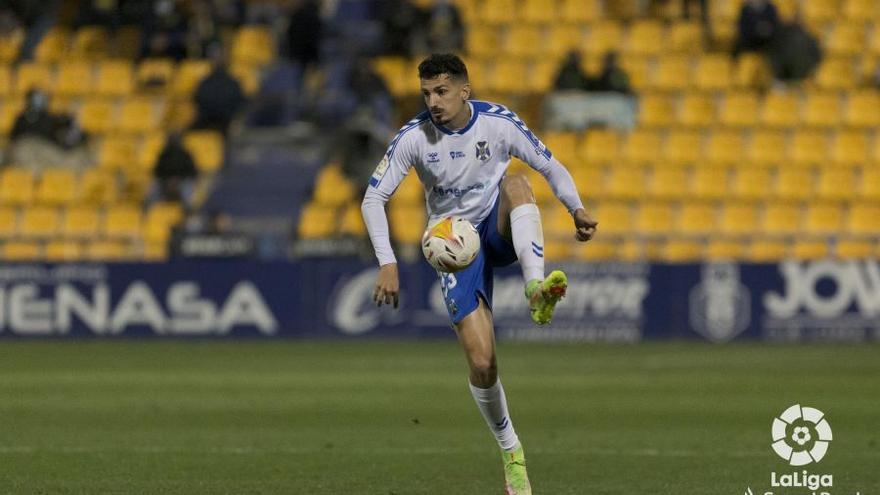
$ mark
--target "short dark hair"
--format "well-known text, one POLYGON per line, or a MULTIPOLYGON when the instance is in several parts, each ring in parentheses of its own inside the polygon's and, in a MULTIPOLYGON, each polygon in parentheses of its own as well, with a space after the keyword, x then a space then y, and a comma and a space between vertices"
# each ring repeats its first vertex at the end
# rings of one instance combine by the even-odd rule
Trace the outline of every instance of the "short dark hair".
POLYGON ((418 65, 419 79, 432 79, 446 73, 451 79, 468 81, 468 73, 466 65, 457 55, 449 53, 443 54, 432 54, 425 59, 418 65))

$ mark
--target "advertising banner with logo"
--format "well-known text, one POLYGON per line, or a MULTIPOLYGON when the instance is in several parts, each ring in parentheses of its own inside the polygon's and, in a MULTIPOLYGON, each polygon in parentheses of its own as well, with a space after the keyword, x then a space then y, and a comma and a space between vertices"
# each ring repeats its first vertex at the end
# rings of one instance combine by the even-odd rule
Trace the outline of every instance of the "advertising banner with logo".
MULTIPOLYGON (((222 260, 186 261, 157 264, 7 264, 0 267, 0 337, 163 337, 448 338, 453 337, 438 275, 425 263, 401 265, 401 309, 377 308, 371 300, 377 269, 372 263, 353 258, 267 263, 222 260)), ((558 307, 551 327, 537 327, 529 320, 518 266, 496 271, 493 305, 498 337, 505 340, 636 342, 647 339, 702 339, 720 343, 736 339, 757 339, 779 341, 822 340, 866 341, 880 338, 880 264, 874 260, 857 262, 823 261, 758 265, 722 263, 699 265, 625 264, 574 264, 561 266, 569 276, 568 295, 558 307)))

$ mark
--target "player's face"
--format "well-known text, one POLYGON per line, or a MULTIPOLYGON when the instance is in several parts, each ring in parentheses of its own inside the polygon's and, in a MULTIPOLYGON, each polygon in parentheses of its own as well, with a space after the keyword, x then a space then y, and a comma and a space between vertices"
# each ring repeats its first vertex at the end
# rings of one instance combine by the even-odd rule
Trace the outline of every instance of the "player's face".
POLYGON ((434 122, 440 125, 447 125, 460 120, 466 106, 465 102, 470 94, 470 85, 465 81, 456 81, 447 74, 442 74, 432 79, 421 79, 421 88, 424 100, 434 122))

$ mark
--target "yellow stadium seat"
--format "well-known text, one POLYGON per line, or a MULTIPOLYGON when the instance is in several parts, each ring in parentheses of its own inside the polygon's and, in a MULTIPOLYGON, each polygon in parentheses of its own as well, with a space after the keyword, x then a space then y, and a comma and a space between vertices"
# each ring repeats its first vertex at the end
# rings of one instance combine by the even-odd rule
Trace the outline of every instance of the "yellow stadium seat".
POLYGON ((747 149, 747 156, 748 160, 757 165, 769 165, 782 163, 786 160, 787 150, 787 143, 785 135, 781 132, 777 131, 764 131, 753 134, 751 142, 747 149))
POLYGON ((822 62, 817 71, 815 77, 816 85, 823 90, 836 90, 853 88, 856 84, 855 65, 852 59, 848 57, 847 58, 829 59, 822 62))
POLYGON ((860 180, 858 181, 859 187, 857 191, 858 196, 867 200, 871 200, 880 201, 880 169, 876 165, 871 167, 867 167, 862 169, 860 180))
MULTIPOLYGON (((618 160, 620 155, 620 137, 618 133, 610 130, 605 130, 595 129, 587 132, 581 143, 580 159, 586 163, 592 164, 609 162, 618 160)), ((632 141, 633 137, 631 134, 627 141, 627 148, 631 144, 637 144, 632 141)))
POLYGON ((795 200, 806 200, 812 197, 814 192, 814 184, 815 180, 813 171, 811 169, 799 168, 783 167, 778 170, 775 180, 774 194, 778 199, 795 200))
MULTIPOLYGON (((688 21, 680 21, 673 24, 670 28, 668 38, 670 43, 668 47, 671 51, 680 53, 697 54, 701 51, 703 41, 702 28, 698 22, 688 21)), ((662 40, 656 44, 667 48, 665 45, 666 40, 662 40)))
POLYGON ((130 206, 141 205, 153 180, 152 173, 147 170, 128 170, 123 176, 122 186, 119 190, 119 199, 120 203, 130 206))
MULTIPOLYGON (((185 97, 190 95, 194 92, 201 80, 209 74, 211 70, 211 63, 205 60, 199 60, 187 59, 181 62, 173 81, 172 87, 172 91, 175 96, 181 97, 185 97)), ((385 72, 380 70, 379 75, 385 72)))
POLYGON ((19 217, 17 209, 10 207, 6 207, 0 206, 0 239, 15 237, 18 229, 18 217, 19 217))
POLYGON ((231 57, 234 64, 241 63, 251 65, 264 65, 270 62, 275 56, 275 52, 274 41, 268 27, 251 25, 240 28, 235 34, 232 43, 232 50, 231 57))
POLYGON ((115 128, 121 132, 144 133, 158 128, 164 117, 165 106, 163 102, 158 104, 153 98, 145 97, 135 97, 129 99, 124 102, 120 110, 120 114, 117 122, 115 128))
POLYGON ((2 258, 6 261, 34 261, 42 258, 43 254, 42 249, 40 244, 35 242, 17 241, 9 241, 2 245, 2 258))
POLYGON ((392 235, 398 242, 414 245, 419 245, 427 221, 424 208, 420 207, 414 208, 391 208, 389 222, 392 235))
POLYGON ((68 208, 63 216, 61 227, 61 235, 67 238, 92 238, 98 235, 100 215, 98 209, 94 207, 80 206, 68 208))
POLYGON ((631 204, 623 202, 602 202, 598 207, 595 213, 595 217, 597 221, 601 222, 601 234, 597 235, 610 236, 628 234, 634 231, 634 217, 631 204))
POLYGON ((410 171, 392 197, 392 201, 400 203, 407 206, 414 206, 425 203, 425 194, 424 189, 415 171, 410 171))
MULTIPOLYGON (((574 24, 563 24, 556 26, 547 33, 546 49, 548 50, 549 54, 558 59, 575 49, 580 49, 582 44, 583 34, 580 25, 574 24)), ((482 47, 483 51, 487 47, 482 47)))
POLYGON ((165 87, 170 85, 175 75, 175 65, 173 59, 163 58, 147 58, 142 61, 137 68, 136 77, 136 81, 140 87, 165 87))
POLYGON ((113 122, 115 114, 115 106, 107 99, 100 98, 96 99, 89 99, 85 101, 79 112, 79 122, 83 129, 88 133, 101 134, 108 132, 113 128, 113 122))
POLYGON ((772 176, 769 168, 762 167, 738 167, 735 172, 734 179, 732 183, 732 192, 734 196, 743 199, 762 199, 769 196, 772 184, 772 176))
POLYGON ((673 123, 674 107, 672 99, 667 95, 660 93, 640 95, 638 106, 638 121, 639 127, 668 127, 673 123))
POLYGON ((850 22, 836 21, 833 26, 830 35, 826 37, 824 44, 831 56, 830 60, 834 60, 833 57, 841 55, 856 55, 863 51, 867 42, 865 25, 861 22, 850 22))
POLYGON ((644 56, 628 56, 620 60, 621 67, 628 76, 630 86, 636 90, 639 91, 647 87, 652 66, 652 58, 644 56))
POLYGON ((846 231, 851 234, 862 235, 869 235, 873 236, 880 235, 880 204, 876 203, 855 203, 849 209, 846 220, 846 231))
POLYGON ((110 59, 99 62, 96 85, 96 90, 99 95, 119 97, 129 95, 133 89, 133 69, 131 61, 110 59))
POLYGON ((675 131, 668 134, 663 151, 663 156, 666 161, 677 164, 690 163, 698 163, 702 156, 702 132, 696 131, 675 131))
POLYGON ((580 193, 592 199, 599 199, 608 196, 608 191, 604 188, 606 168, 586 165, 571 169, 571 173, 580 193))
POLYGON ((800 130, 794 133, 792 140, 790 157, 793 163, 801 165, 824 164, 829 160, 830 150, 830 144, 827 134, 823 131, 800 130))
POLYGON ((81 177, 80 186, 80 198, 83 203, 96 205, 113 203, 117 198, 118 190, 116 176, 104 169, 94 168, 85 171, 81 177))
POLYGON ((2 96, 5 102, 9 98, 11 93, 13 92, 13 80, 11 71, 10 66, 0 66, 0 96, 2 96))
POLYGON ((543 36, 541 28, 533 25, 513 25, 508 30, 504 50, 508 56, 523 57, 527 58, 536 56, 540 54, 543 48, 543 44, 542 40, 543 36))
POLYGON ((671 200, 675 200, 683 198, 687 192, 688 174, 687 168, 679 167, 662 166, 654 166, 649 183, 648 192, 649 199, 671 200))
POLYGON ((548 24, 555 21, 558 10, 558 6, 556 0, 524 0, 522 7, 522 21, 526 23, 543 24, 548 24))
POLYGON ((99 148, 98 157, 99 166, 109 169, 128 169, 137 168, 137 138, 132 135, 120 135, 112 134, 104 137, 99 148))
POLYGON ((15 167, 7 167, 0 172, 0 203, 11 205, 22 205, 30 203, 33 197, 34 183, 34 178, 32 173, 26 169, 15 167))
POLYGON ((701 261, 704 257, 704 243, 698 241, 677 239, 665 241, 661 246, 660 258, 665 261, 672 263, 687 263, 701 261))
POLYGON ((759 231, 759 217, 757 207, 751 203, 738 203, 725 203, 722 209, 718 226, 719 231, 727 236, 743 237, 753 235, 759 231))
POLYGON ((806 233, 813 234, 832 234, 840 232, 843 229, 844 211, 840 204, 836 203, 812 203, 807 206, 805 214, 804 228, 806 233))
POLYGON ((618 242, 604 241, 600 239, 594 239, 589 242, 581 245, 575 246, 574 253, 577 260, 588 262, 598 262, 609 261, 617 259, 620 246, 618 242))
POLYGON ((758 238, 752 241, 747 248, 746 259, 753 262, 774 262, 784 260, 788 255, 788 245, 785 241, 758 238))
POLYGON ((333 208, 337 208, 349 202, 354 200, 355 191, 353 185, 349 179, 343 175, 337 164, 323 167, 316 180, 314 198, 315 203, 319 205, 333 208))
POLYGON ((660 90, 669 91, 681 91, 688 87, 690 79, 690 58, 685 55, 666 55, 659 58, 658 63, 655 69, 654 76, 650 82, 649 86, 660 90))
POLYGON ((728 164, 740 164, 743 158, 744 141, 742 135, 739 131, 731 131, 715 130, 709 137, 707 148, 706 157, 710 162, 728 164))
POLYGON ((23 94, 34 88, 49 91, 52 87, 52 70, 49 65, 36 62, 27 62, 20 65, 17 70, 15 88, 16 92, 23 94))
POLYGON ((108 240, 100 240, 86 243, 85 258, 94 261, 120 261, 132 258, 132 253, 128 246, 124 242, 108 240))
POLYGON ((531 70, 527 74, 527 81, 526 86, 529 92, 541 94, 551 91, 552 86, 555 81, 558 67, 558 63, 553 60, 546 59, 544 60, 538 60, 532 63, 531 70))
POLYGON ((49 261, 53 262, 74 261, 80 261, 84 256, 83 250, 80 243, 74 241, 64 240, 52 240, 47 243, 45 247, 45 258, 49 261))
POLYGON ((169 202, 160 202, 152 205, 147 213, 145 221, 145 240, 149 243, 167 243, 173 228, 183 220, 183 208, 179 203, 169 202))
POLYGON ((681 103, 678 120, 682 125, 704 127, 709 125, 715 121, 715 111, 713 99, 708 96, 697 94, 687 94, 681 103))
POLYGON ((728 126, 743 127, 748 127, 756 125, 759 106, 757 96, 754 92, 748 91, 727 92, 719 104, 718 117, 720 123, 728 126))
POLYGON ((572 166, 577 163, 578 145, 578 135, 573 132, 546 132, 543 137, 543 141, 552 154, 564 164, 572 166))
POLYGON ((33 238, 45 238, 53 236, 58 232, 60 225, 60 221, 57 209, 48 207, 29 207, 24 210, 20 221, 19 230, 19 234, 24 237, 33 238))
POLYGON ((728 185, 730 173, 728 169, 723 167, 705 166, 694 169, 691 179, 690 192, 692 197, 700 199, 720 199, 726 196, 728 191, 728 185))
POLYGON ((602 55, 610 51, 618 51, 622 44, 623 33, 619 22, 607 20, 603 20, 590 25, 586 43, 582 48, 587 54, 602 55))
POLYGON ((709 238, 705 251, 706 258, 712 261, 729 260, 739 260, 744 258, 746 249, 746 245, 743 241, 735 240, 709 238))
MULTIPOLYGON (((406 74, 407 62, 403 57, 395 56, 386 56, 373 59, 373 66, 376 73, 382 77, 386 85, 393 95, 398 96, 406 93, 409 82, 406 74)), ((199 83, 211 70, 210 64, 206 63, 199 64, 198 61, 183 61, 179 70, 175 86, 175 93, 179 95, 187 95, 193 93, 199 83)))
POLYGON ((0 37, 0 65, 11 64, 18 58, 23 41, 25 37, 24 29, 16 28, 9 26, 12 28, 7 30, 4 36, 0 37))
MULTIPOLYGON (((820 200, 844 200, 850 198, 856 187, 856 177, 853 169, 848 167, 825 167, 820 169, 818 179, 816 191, 820 200)), ((880 217, 877 221, 880 222, 880 217)))
POLYGON ((761 231, 766 234, 779 235, 788 235, 801 233, 801 208, 799 205, 787 202, 771 202, 766 205, 761 224, 761 231))
POLYGON ((89 60, 99 60, 105 57, 109 46, 111 45, 108 34, 105 28, 97 26, 86 26, 79 29, 74 33, 69 55, 72 59, 89 60))
POLYGON ((220 169, 223 162, 224 148, 224 143, 222 135, 218 131, 202 130, 188 132, 184 137, 184 146, 191 153, 196 165, 201 172, 215 172, 220 169))
POLYGON ((519 95, 526 93, 526 87, 523 83, 523 74, 527 73, 527 64, 521 60, 516 58, 504 59, 501 63, 497 64, 488 81, 487 89, 491 91, 506 93, 513 93, 519 95))
POLYGON ((745 88, 749 89, 766 86, 771 78, 770 70, 763 56, 756 53, 742 53, 736 63, 734 79, 734 85, 739 88, 745 88))
POLYGON ((844 260, 871 259, 875 257, 875 244, 870 241, 865 240, 845 239, 837 240, 834 251, 837 257, 844 260))
MULTIPOLYGON (((657 161, 658 157, 657 151, 662 149, 662 140, 660 134, 654 131, 640 130, 638 129, 631 132, 626 136, 623 148, 623 157, 630 162, 649 163, 657 161)), ((613 161, 619 159, 619 155, 612 158, 613 161)))
POLYGON ((865 21, 880 18, 880 7, 875 0, 846 0, 844 4, 844 13, 847 19, 858 21, 865 21))
POLYGON ((760 122, 765 125, 773 127, 793 127, 799 123, 799 104, 797 99, 794 95, 783 93, 774 92, 767 95, 762 105, 760 116, 760 122))
POLYGON ((156 262, 169 260, 169 246, 167 242, 146 242, 143 246, 142 260, 156 262))
POLYGON ((115 206, 107 211, 104 216, 101 228, 104 235, 109 238, 137 238, 142 237, 142 216, 140 210, 133 206, 115 206))
MULTIPOLYGON (((230 73, 239 83, 245 95, 249 97, 255 95, 259 89, 260 79, 260 72, 259 68, 251 65, 243 64, 238 64, 230 66, 230 73)), ((418 86, 416 85, 407 85, 414 92, 418 86)))
POLYGON ((16 120, 24 106, 22 100, 5 100, 0 111, 0 133, 4 134, 8 134, 11 130, 16 120))
POLYGON ((821 127, 834 126, 839 122, 842 111, 839 96, 834 93, 811 93, 807 96, 804 110, 803 121, 809 125, 821 127))
POLYGON ((862 164, 868 163, 869 159, 869 148, 867 135, 861 131, 838 131, 835 136, 833 148, 831 154, 834 163, 847 165, 862 164))
POLYGON ((36 201, 43 204, 52 205, 61 205, 73 203, 77 198, 78 192, 77 188, 78 182, 78 177, 72 170, 66 169, 50 169, 43 172, 42 176, 36 191, 36 201))
POLYGON ((624 54, 637 55, 657 55, 662 51, 666 43, 666 30, 661 22, 653 20, 638 20, 629 29, 623 47, 624 54))
POLYGON ((526 176, 530 184, 537 203, 540 205, 554 205, 555 197, 552 190, 547 181, 534 172, 530 172, 526 176))
POLYGON ((50 29, 43 37, 38 44, 34 55, 37 61, 50 63, 61 61, 67 54, 69 48, 70 32, 65 28, 57 26, 50 29))
POLYGON ((835 20, 840 14, 840 0, 811 0, 800 4, 802 14, 806 22, 812 26, 818 26, 830 21, 835 20))
POLYGON ((565 19, 568 23, 583 24, 588 24, 594 22, 602 17, 602 6, 600 0, 562 0, 560 19, 565 19))
POLYGON ((642 197, 645 191, 645 186, 646 176, 645 171, 642 167, 626 166, 619 166, 610 168, 610 174, 607 181, 605 193, 618 198, 634 199, 642 197))
POLYGON ((359 237, 365 236, 367 232, 363 221, 360 207, 356 204, 350 204, 344 211, 340 227, 340 234, 345 235, 359 237))
POLYGON ((78 61, 70 61, 59 64, 54 86, 53 90, 55 95, 60 96, 74 96, 78 97, 89 94, 94 90, 93 77, 93 66, 90 62, 78 61))
POLYGON ((713 205, 705 202, 690 201, 684 203, 681 207, 678 217, 675 232, 690 236, 704 236, 713 233, 717 227, 717 214, 713 205))
POLYGON ((845 107, 844 114, 844 122, 848 125, 858 127, 875 127, 880 126, 880 114, 877 110, 880 106, 880 94, 873 90, 862 90, 849 93, 845 107))
POLYGON ((830 250, 827 242, 823 240, 795 239, 791 249, 792 258, 793 257, 800 260, 814 260, 828 257, 830 250))
POLYGON ((675 217, 672 205, 663 202, 643 201, 639 206, 634 223, 635 229, 640 235, 651 236, 663 236, 667 235, 674 225, 674 221, 675 217))
POLYGON ((696 88, 707 91, 721 91, 730 87, 732 80, 731 60, 729 56, 725 54, 711 54, 700 57, 694 70, 693 82, 696 88))
MULTIPOLYGON (((476 26, 468 34, 465 38, 466 49, 469 56, 484 59, 498 56, 497 48, 501 43, 499 30, 485 26, 476 26)), ((469 73, 471 68, 475 64, 468 64, 469 73)), ((401 69, 401 77, 404 73, 401 69)))
POLYGON ((146 134, 143 138, 137 154, 137 159, 140 170, 152 170, 156 163, 161 152, 164 148, 167 141, 167 137, 162 131, 157 131, 146 134))
POLYGON ((337 221, 336 213, 333 208, 321 206, 314 203, 309 203, 302 211, 298 226, 298 235, 300 239, 314 239, 331 237, 335 233, 337 221))

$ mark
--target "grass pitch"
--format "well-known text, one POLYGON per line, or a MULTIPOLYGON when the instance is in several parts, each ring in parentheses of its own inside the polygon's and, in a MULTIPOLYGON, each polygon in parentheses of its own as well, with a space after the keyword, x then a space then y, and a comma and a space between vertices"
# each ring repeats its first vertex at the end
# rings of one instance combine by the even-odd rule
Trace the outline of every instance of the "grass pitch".
MULTIPOLYGON (((500 455, 467 390, 464 360, 454 342, 284 343, 137 342, 2 342, 0 350, 0 493, 49 494, 499 494, 503 491, 500 455)), ((515 425, 524 444, 535 494, 741 494, 750 486, 757 493, 809 494, 808 488, 770 488, 770 472, 795 472, 770 449, 771 419, 796 402, 824 410, 835 435, 824 461, 806 467, 810 473, 834 474, 833 494, 880 493, 880 346, 647 344, 631 346, 504 344, 499 348, 500 366, 515 425)))

